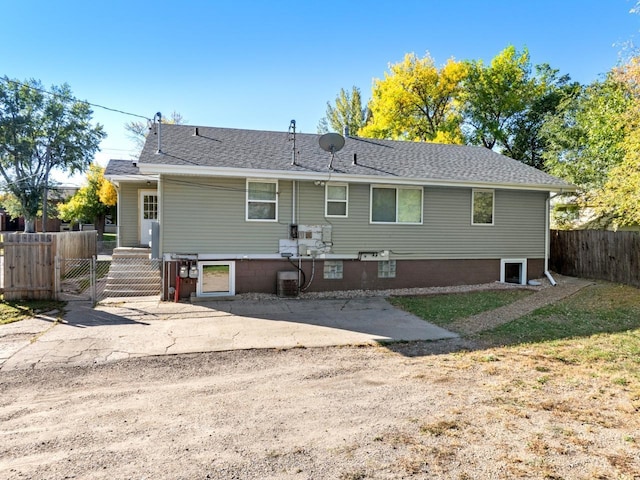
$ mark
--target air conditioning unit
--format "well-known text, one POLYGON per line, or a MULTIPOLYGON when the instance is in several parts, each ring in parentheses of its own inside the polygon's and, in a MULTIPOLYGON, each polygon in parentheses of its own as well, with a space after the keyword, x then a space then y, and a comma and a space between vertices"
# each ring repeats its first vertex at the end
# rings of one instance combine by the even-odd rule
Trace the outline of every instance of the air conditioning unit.
POLYGON ((278 271, 277 274, 277 295, 280 297, 297 297, 299 292, 298 287, 298 271, 278 271))

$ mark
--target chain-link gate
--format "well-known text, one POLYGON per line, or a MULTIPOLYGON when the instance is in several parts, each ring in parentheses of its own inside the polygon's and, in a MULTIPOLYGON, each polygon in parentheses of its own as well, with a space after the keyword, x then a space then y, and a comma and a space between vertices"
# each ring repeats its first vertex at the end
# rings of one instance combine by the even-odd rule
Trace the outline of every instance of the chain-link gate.
POLYGON ((77 300, 92 301, 94 304, 107 298, 159 296, 161 287, 161 264, 159 260, 152 260, 148 258, 129 258, 115 257, 111 260, 97 260, 96 257, 85 259, 68 259, 56 257, 55 262, 55 289, 58 299, 69 301, 77 300))
POLYGON ((55 287, 58 299, 68 301, 81 300, 96 303, 104 286, 104 280, 109 270, 109 262, 101 261, 97 261, 96 257, 81 259, 74 259, 55 257, 55 279, 56 283, 55 287))

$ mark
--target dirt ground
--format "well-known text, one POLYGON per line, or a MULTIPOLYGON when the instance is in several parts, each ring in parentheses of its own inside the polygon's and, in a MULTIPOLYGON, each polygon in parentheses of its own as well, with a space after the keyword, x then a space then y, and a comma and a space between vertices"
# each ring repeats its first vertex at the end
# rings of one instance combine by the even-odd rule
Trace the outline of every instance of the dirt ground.
POLYGON ((525 347, 514 349, 481 349, 454 353, 462 347, 474 347, 461 339, 441 342, 374 347, 246 351, 143 358, 90 367, 3 372, 0 376, 0 478, 11 479, 344 479, 451 478, 640 479, 640 417, 625 386, 556 359, 528 353, 525 347))

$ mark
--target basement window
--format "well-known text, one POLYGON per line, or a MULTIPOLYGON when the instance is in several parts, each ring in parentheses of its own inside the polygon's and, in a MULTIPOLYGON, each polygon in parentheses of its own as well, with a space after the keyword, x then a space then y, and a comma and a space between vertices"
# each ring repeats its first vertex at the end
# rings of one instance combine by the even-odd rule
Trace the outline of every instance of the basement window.
POLYGON ((324 279, 343 279, 343 264, 342 260, 326 260, 324 263, 324 279))
POLYGON ((507 283, 525 285, 527 284, 527 259, 501 259, 500 276, 500 283, 507 283))
POLYGON ((378 261, 378 278, 396 278, 396 260, 388 260, 386 261, 378 261))

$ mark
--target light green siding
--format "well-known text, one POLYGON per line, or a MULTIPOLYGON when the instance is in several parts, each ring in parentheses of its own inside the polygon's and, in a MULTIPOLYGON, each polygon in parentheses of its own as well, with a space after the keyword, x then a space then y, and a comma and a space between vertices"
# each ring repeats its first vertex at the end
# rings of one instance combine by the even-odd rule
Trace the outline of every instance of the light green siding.
MULTIPOLYGON (((371 224, 369 220, 369 204, 370 186, 365 184, 349 184, 348 218, 324 218, 324 188, 311 182, 297 182, 297 224, 302 225, 332 225, 333 254, 354 255, 361 251, 391 250, 395 259, 474 259, 511 257, 538 258, 544 257, 546 192, 507 190, 495 190, 495 226, 471 226, 471 188, 424 187, 423 225, 389 225, 371 224)), ((163 177, 161 201, 161 228, 164 252, 177 253, 246 254, 277 254, 278 240, 288 238, 288 226, 292 221, 292 181, 279 181, 278 222, 250 222, 245 220, 246 196, 246 179, 204 179, 193 177, 163 177)))
POLYGON ((370 186, 354 184, 349 185, 348 218, 337 218, 323 219, 324 205, 324 189, 310 183, 302 184, 299 206, 299 224, 329 223, 333 225, 333 252, 341 254, 351 254, 363 251, 393 250, 395 258, 427 258, 434 259, 453 258, 468 259, 477 258, 524 257, 532 258, 544 256, 546 192, 499 190, 495 191, 495 226, 471 226, 471 188, 424 187, 424 198, 423 225, 389 225, 373 224, 369 222, 370 186))
POLYGON ((119 245, 123 247, 137 247, 139 243, 139 190, 144 190, 155 189, 155 183, 151 187, 145 182, 121 182, 119 186, 119 200, 120 204, 118 222, 119 245))
POLYGON ((291 182, 279 181, 278 192, 278 222, 246 221, 246 179, 202 179, 195 177, 163 177, 161 183, 161 231, 163 252, 172 253, 201 253, 278 254, 278 239, 288 237, 288 226, 291 222, 291 182))

